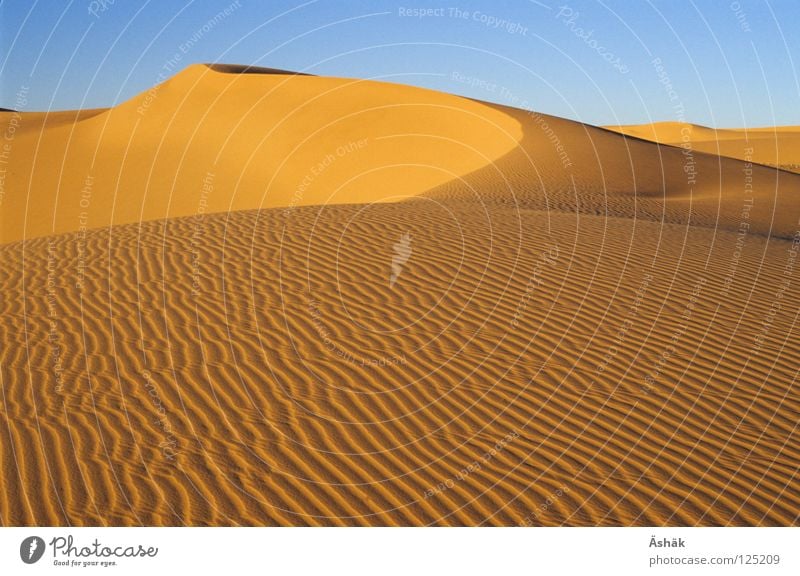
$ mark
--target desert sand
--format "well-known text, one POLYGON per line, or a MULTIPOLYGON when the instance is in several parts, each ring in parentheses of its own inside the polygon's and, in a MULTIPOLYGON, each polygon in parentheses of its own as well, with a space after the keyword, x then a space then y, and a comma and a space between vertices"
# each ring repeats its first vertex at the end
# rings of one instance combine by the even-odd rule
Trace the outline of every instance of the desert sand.
POLYGON ((608 126, 609 129, 632 136, 673 146, 690 147, 695 150, 772 166, 796 173, 800 172, 800 126, 780 126, 761 128, 739 129, 714 129, 703 126, 681 122, 658 122, 653 124, 618 126, 608 126))
POLYGON ((5 525, 614 525, 796 525, 800 506, 797 370, 800 225, 800 175, 768 166, 797 163, 794 130, 766 130, 752 159, 735 153, 743 137, 702 134, 689 149, 649 127, 613 130, 403 85, 198 64, 116 108, 79 112, 0 114, 0 131, 16 124, 2 196, 2 303, 0 381, 2 415, 0 519, 5 525))

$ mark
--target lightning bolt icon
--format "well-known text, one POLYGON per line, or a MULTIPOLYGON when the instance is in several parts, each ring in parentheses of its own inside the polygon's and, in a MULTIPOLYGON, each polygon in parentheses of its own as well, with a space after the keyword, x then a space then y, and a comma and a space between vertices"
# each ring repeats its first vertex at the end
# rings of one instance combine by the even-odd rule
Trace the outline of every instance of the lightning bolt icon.
POLYGON ((34 553, 38 547, 38 540, 39 539, 35 538, 31 541, 29 552, 29 559, 31 559, 34 553))

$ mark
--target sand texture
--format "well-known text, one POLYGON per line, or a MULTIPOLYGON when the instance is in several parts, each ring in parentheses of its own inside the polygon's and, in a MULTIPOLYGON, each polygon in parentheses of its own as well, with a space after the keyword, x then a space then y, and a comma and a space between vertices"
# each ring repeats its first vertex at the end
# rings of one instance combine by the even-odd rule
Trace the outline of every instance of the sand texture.
POLYGON ((693 149, 680 148, 681 128, 625 127, 613 130, 407 86, 226 66, 193 66, 158 87, 112 109, 53 114, 0 112, 1 128, 17 123, 2 199, 2 320, 0 324, 1 522, 6 525, 383 525, 796 526, 800 509, 800 395, 795 384, 800 360, 797 321, 800 310, 800 175, 767 165, 797 164, 797 130, 693 132, 693 149), (746 138, 758 140, 753 158, 737 153, 746 138))

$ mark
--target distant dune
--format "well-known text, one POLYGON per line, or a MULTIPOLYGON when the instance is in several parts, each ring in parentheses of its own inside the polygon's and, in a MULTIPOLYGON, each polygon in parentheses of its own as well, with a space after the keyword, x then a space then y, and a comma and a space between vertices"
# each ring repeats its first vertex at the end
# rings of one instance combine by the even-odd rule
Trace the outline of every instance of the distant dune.
POLYGON ((396 84, 255 71, 246 67, 197 65, 113 109, 77 112, 0 114, 5 129, 17 123, 2 195, 3 287, 0 360, 3 418, 1 520, 14 525, 642 525, 797 525, 800 507, 797 376, 800 287, 800 175, 763 165, 795 162, 794 129, 747 131, 754 158, 734 154, 744 136, 692 127, 692 148, 679 147, 682 126, 600 128, 545 115, 396 84))
POLYGON ((654 124, 619 126, 609 126, 608 128, 628 135, 673 146, 691 146, 694 150, 767 165, 798 173, 800 173, 800 126, 790 126, 746 129, 714 129, 692 124, 677 122, 659 122, 654 124))

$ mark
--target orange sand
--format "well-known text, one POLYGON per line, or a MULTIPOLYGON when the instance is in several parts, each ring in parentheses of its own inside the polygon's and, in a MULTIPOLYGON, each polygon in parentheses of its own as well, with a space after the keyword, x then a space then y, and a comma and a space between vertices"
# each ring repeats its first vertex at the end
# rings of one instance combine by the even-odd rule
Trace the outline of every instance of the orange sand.
MULTIPOLYGON (((800 508, 797 374, 800 282, 797 267, 800 175, 694 149, 691 153, 600 128, 406 86, 196 65, 160 86, 142 114, 147 93, 106 111, 22 114, 1 204, 3 281, 0 364, 2 412, 0 519, 6 525, 794 525, 800 508)), ((775 154, 757 161, 778 164, 797 151, 779 138, 775 154)))

